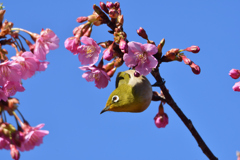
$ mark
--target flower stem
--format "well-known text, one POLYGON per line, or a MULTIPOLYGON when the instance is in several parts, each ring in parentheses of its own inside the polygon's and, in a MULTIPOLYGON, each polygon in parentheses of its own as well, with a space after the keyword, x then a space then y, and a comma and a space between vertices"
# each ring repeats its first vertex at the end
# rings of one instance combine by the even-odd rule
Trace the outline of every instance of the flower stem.
POLYGON ((29 35, 33 34, 33 33, 24 29, 20 28, 13 28, 10 30, 15 31, 22 31, 29 34, 29 35))
POLYGON ((17 120, 18 120, 21 125, 23 125, 23 122, 21 120, 13 110, 12 113, 17 120))

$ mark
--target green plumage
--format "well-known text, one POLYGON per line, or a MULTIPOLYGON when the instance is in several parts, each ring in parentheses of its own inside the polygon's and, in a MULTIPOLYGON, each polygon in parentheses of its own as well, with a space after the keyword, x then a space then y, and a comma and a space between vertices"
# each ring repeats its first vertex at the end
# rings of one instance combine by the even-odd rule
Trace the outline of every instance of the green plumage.
POLYGON ((151 101, 152 97, 152 89, 151 85, 145 76, 143 76, 135 77, 134 74, 135 70, 126 70, 128 71, 118 73, 116 80, 116 88, 110 95, 106 104, 106 106, 101 113, 102 113, 106 111, 127 112, 141 112, 145 110, 149 105, 151 101))

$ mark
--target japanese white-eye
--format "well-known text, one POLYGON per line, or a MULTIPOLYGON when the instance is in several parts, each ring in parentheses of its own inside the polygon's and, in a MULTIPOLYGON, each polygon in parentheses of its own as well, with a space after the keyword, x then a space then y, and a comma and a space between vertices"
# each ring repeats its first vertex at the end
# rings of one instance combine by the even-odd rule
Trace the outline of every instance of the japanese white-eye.
POLYGON ((138 77, 134 75, 135 70, 128 70, 123 72, 119 72, 116 79, 116 88, 110 95, 108 99, 105 107, 101 112, 100 114, 106 111, 125 112, 141 112, 147 109, 151 102, 152 98, 152 88, 150 83, 146 77, 144 76, 138 76, 138 77))

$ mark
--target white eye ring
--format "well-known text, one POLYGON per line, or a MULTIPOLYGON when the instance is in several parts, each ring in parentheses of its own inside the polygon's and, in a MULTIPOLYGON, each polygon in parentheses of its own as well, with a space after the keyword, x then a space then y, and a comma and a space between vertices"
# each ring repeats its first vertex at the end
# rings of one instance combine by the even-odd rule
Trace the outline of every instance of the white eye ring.
POLYGON ((112 98, 113 103, 114 102, 118 102, 119 101, 119 97, 116 95, 115 94, 112 98))

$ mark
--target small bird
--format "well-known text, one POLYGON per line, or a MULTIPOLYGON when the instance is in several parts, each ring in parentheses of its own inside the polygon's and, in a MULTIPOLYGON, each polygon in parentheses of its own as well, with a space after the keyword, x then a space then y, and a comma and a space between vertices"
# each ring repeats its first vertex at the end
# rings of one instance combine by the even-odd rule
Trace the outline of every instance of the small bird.
POLYGON ((152 98, 152 88, 150 83, 146 77, 144 76, 140 76, 136 77, 134 74, 135 70, 128 70, 123 72, 119 72, 116 79, 116 88, 110 95, 107 101, 106 106, 101 112, 100 114, 104 113, 105 111, 126 112, 141 112, 147 109, 151 102, 152 98))

